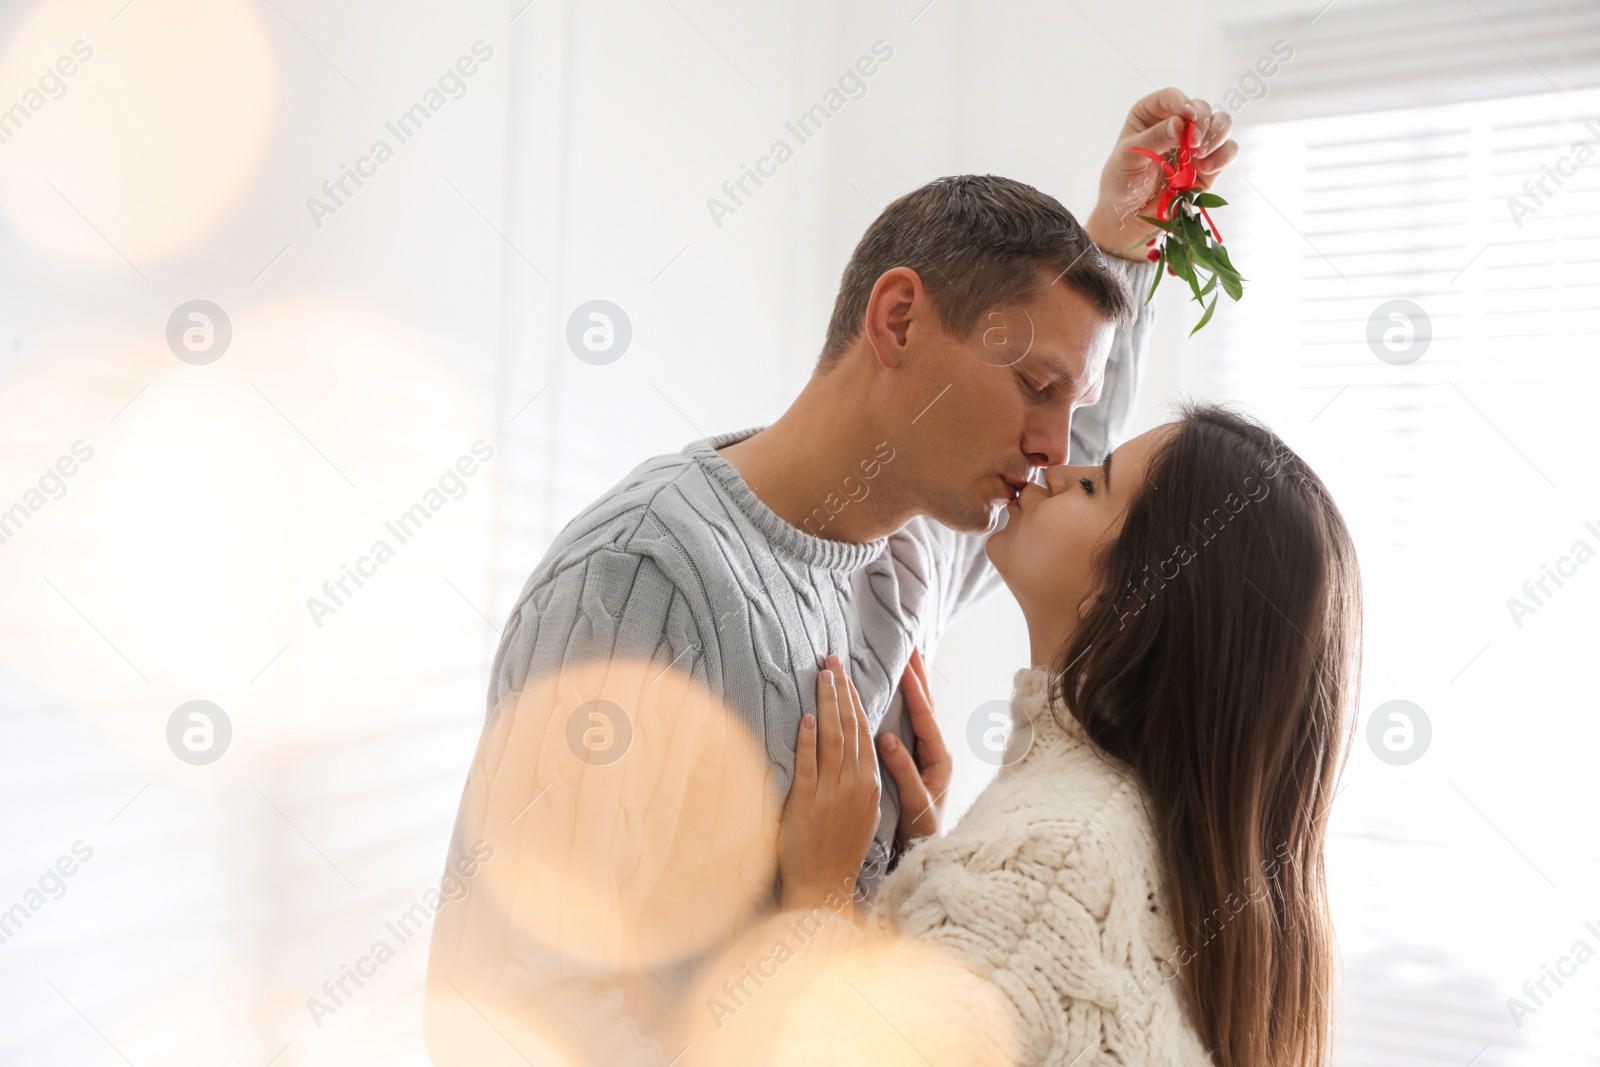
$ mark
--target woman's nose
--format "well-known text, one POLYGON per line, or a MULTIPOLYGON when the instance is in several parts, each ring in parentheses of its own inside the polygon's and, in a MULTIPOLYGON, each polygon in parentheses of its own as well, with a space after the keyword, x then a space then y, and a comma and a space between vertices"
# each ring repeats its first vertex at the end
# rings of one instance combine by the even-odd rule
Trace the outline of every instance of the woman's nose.
POLYGON ((1071 468, 1064 464, 1041 468, 1040 483, 1045 490, 1052 495, 1063 488, 1071 480, 1071 468))

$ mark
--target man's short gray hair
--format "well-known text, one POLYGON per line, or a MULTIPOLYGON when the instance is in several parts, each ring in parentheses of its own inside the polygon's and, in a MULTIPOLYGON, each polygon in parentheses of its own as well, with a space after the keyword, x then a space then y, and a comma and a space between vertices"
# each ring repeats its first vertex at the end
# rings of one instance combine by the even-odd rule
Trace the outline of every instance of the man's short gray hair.
POLYGON ((1048 268, 1061 283, 1083 295, 1112 325, 1124 326, 1133 320, 1137 306, 1122 279, 1070 212, 1054 198, 1014 179, 990 175, 962 175, 937 179, 893 201, 866 230, 844 271, 819 364, 833 363, 859 335, 870 294, 879 277, 894 267, 909 267, 918 273, 945 330, 960 337, 967 337, 987 309, 1037 296, 1039 268, 1048 268))

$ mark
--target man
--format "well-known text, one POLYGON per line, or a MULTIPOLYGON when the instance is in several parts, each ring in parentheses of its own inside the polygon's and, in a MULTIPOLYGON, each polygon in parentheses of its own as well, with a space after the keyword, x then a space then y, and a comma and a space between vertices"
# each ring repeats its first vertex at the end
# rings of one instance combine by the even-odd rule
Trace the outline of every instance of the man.
MULTIPOLYGON (((1136 103, 1102 174, 1099 200, 1083 227, 1054 199, 1011 179, 973 176, 940 179, 893 202, 868 229, 847 265, 817 370, 792 405, 772 427, 712 438, 646 462, 563 529, 521 593, 495 658, 487 721, 454 830, 446 896, 435 923, 429 979, 428 1041, 436 1063, 668 1064, 681 1054, 690 1011, 737 1011, 784 954, 756 957, 702 1006, 690 992, 712 972, 710 961, 774 906, 775 830, 792 771, 798 718, 815 707, 816 675, 826 654, 841 654, 877 735, 893 731, 909 742, 897 686, 914 647, 931 648, 950 623, 1000 584, 981 548, 1008 501, 1043 466, 1100 459, 1126 430, 1152 321, 1141 303, 1153 271, 1144 254, 1161 171, 1130 148, 1175 149, 1184 117, 1195 121, 1203 187, 1236 155, 1226 115, 1169 88, 1136 103)), ((899 798, 886 783, 880 827, 854 891, 868 900, 894 860, 899 798)))

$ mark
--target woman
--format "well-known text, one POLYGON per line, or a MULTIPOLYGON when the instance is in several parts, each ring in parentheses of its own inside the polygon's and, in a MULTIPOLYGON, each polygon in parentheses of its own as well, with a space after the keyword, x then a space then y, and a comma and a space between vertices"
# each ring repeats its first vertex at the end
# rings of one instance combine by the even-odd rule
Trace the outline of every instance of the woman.
MULTIPOLYGON (((1335 952, 1324 883, 1324 841, 1359 668, 1360 589, 1352 541, 1323 483, 1271 430, 1221 408, 1198 406, 1118 448, 1102 467, 1048 467, 1045 486, 1027 486, 986 549, 1027 618, 1033 665, 1016 674, 1012 733, 999 775, 947 836, 935 836, 949 765, 932 713, 920 655, 907 670, 903 687, 916 738, 916 759, 886 733, 878 749, 901 791, 903 855, 873 904, 872 928, 936 946, 1001 993, 1015 1062, 1034 1064, 1207 1064, 1223 1067, 1316 1067, 1330 1058, 1335 952)), ((852 882, 877 818, 878 785, 864 714, 836 658, 819 677, 818 717, 801 722, 798 772, 783 814, 780 861, 784 908, 814 909, 829 889, 852 882)))

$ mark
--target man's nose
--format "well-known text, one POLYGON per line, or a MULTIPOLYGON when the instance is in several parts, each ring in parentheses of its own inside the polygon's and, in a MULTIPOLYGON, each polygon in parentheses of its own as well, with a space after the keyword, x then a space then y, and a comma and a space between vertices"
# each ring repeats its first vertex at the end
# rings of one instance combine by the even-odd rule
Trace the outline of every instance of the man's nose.
POLYGON ((1070 452, 1071 412, 1067 413, 1049 423, 1033 426, 1027 443, 1027 453, 1032 464, 1037 467, 1057 466, 1066 462, 1070 452))

